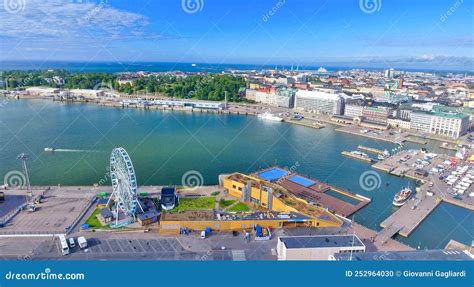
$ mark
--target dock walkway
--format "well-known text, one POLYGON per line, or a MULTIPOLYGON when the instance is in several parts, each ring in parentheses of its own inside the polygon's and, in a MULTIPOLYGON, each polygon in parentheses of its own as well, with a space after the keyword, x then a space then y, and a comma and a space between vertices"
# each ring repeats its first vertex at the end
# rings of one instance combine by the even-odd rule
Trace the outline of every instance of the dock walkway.
POLYGON ((383 245, 386 243, 396 234, 402 229, 404 228, 404 226, 396 222, 394 223, 390 223, 393 224, 389 226, 380 231, 375 237, 375 241, 380 243, 383 245))
POLYGON ((386 236, 390 235, 390 238, 397 233, 404 237, 408 237, 435 208, 442 200, 435 196, 428 196, 425 194, 417 194, 418 199, 410 200, 403 206, 393 213, 379 225, 384 228, 381 235, 386 236))
POLYGON ((374 148, 364 146, 360 145, 359 144, 357 148, 364 151, 373 153, 379 155, 384 155, 384 151, 382 150, 381 150, 374 148))

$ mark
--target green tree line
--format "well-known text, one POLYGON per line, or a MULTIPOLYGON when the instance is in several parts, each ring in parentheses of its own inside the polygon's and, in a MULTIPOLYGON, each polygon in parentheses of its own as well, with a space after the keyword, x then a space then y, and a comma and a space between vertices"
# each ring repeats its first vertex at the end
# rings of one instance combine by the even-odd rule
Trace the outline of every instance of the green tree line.
POLYGON ((1 76, 8 89, 22 89, 33 86, 40 86, 69 89, 89 89, 110 87, 118 92, 127 94, 140 93, 157 94, 162 96, 217 101, 223 100, 227 91, 229 101, 240 101, 239 91, 246 86, 244 77, 228 75, 215 74, 169 75, 167 74, 153 75, 133 80, 132 83, 119 84, 117 75, 106 73, 71 73, 60 70, 53 71, 11 71, 3 72, 1 76))

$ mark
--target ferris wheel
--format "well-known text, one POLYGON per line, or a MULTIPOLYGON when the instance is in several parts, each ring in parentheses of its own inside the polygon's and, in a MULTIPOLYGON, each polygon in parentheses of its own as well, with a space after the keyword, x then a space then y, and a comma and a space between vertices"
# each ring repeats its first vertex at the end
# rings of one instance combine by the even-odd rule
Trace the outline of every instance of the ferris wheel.
POLYGON ((110 173, 113 189, 113 193, 109 199, 109 203, 113 199, 115 203, 117 214, 120 209, 128 218, 135 218, 136 209, 137 205, 141 207, 138 202, 137 191, 137 184, 135 172, 130 158, 125 149, 120 147, 121 148, 113 148, 110 159, 110 173))

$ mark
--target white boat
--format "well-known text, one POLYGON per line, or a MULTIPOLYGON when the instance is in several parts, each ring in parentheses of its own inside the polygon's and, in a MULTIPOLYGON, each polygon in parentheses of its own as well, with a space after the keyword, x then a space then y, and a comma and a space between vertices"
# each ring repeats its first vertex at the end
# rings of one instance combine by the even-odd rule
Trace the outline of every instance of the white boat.
POLYGON ((397 193, 394 197, 392 204, 397 207, 403 206, 410 198, 412 194, 412 191, 410 187, 404 187, 401 191, 397 193))
POLYGON ((47 147, 43 149, 45 150, 43 151, 49 152, 53 152, 55 149, 51 147, 47 147))
POLYGON ((258 118, 267 120, 276 121, 280 121, 280 123, 283 119, 280 117, 276 116, 269 112, 264 112, 266 113, 260 114, 259 113, 258 118))

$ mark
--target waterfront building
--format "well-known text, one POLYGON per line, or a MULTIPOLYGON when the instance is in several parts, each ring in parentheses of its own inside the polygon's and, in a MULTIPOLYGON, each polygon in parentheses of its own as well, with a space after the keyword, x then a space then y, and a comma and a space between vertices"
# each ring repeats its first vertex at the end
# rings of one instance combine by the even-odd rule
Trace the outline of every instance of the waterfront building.
MULTIPOLYGON (((290 175, 288 171, 277 168, 273 168, 259 173, 265 175, 266 180, 253 175, 245 175, 240 173, 236 173, 220 178, 221 185, 227 189, 230 196, 237 198, 241 200, 271 211, 303 214, 315 220, 301 222, 301 226, 323 227, 324 226, 340 226, 343 222, 337 216, 323 208, 309 204, 307 200, 297 196, 291 191, 281 185, 280 178, 286 175, 290 175)), ((339 206, 343 207, 348 204, 343 201, 340 202, 335 199, 328 198, 328 202, 334 203, 334 206, 339 206)), ((344 213, 346 209, 341 209, 339 213, 344 213)), ((322 192, 315 195, 323 194, 322 192)), ((348 213, 353 212, 351 209, 348 213)))
POLYGON ((387 118, 392 114, 392 110, 391 108, 378 106, 376 107, 368 106, 364 106, 362 110, 362 116, 367 119, 373 121, 385 123, 387 122, 387 118))
POLYGON ((362 241, 355 235, 318 235, 316 236, 284 236, 278 238, 277 249, 278 260, 328 260, 333 259, 335 254, 346 254, 350 255, 356 253, 365 252, 366 248, 362 241))
POLYGON ((366 106, 364 100, 346 100, 344 107, 344 115, 349 117, 356 118, 361 118, 376 122, 386 123, 389 116, 393 115, 393 108, 382 106, 366 106))
POLYGON ((410 122, 411 122, 410 126, 410 130, 411 130, 424 133, 428 133, 430 132, 431 122, 432 115, 430 113, 422 112, 412 112, 410 118, 410 122))
POLYGON ((296 91, 292 89, 285 88, 279 88, 274 92, 267 92, 255 91, 255 101, 261 103, 273 106, 279 107, 294 108, 294 99, 296 91))
POLYGON ((362 116, 363 112, 363 105, 361 105, 352 103, 350 104, 345 104, 344 111, 344 115, 352 118, 356 118, 362 116))
POLYGON ((425 261, 428 260, 452 260, 450 261, 459 260, 472 260, 474 256, 467 251, 456 249, 451 249, 447 250, 441 249, 435 249, 433 250, 421 250, 399 251, 368 252, 363 253, 359 252, 354 254, 348 253, 336 253, 331 260, 342 261, 348 260, 359 261, 403 261, 410 260, 408 261, 421 260, 425 261))
POLYGON ((461 113, 449 112, 435 111, 437 112, 425 112, 419 111, 411 113, 411 122, 410 129, 416 131, 432 134, 440 135, 450 137, 455 139, 467 133, 470 124, 469 120, 469 116, 461 113))
POLYGON ((388 117, 387 122, 391 127, 395 128, 399 128, 405 130, 409 130, 411 126, 411 122, 406 120, 395 118, 389 118, 388 117))
POLYGON ((253 89, 246 89, 245 93, 245 97, 247 100, 254 101, 256 100, 256 95, 257 91, 253 89))
POLYGON ((310 217, 296 212, 289 212, 261 211, 232 213, 212 210, 188 210, 177 213, 172 213, 166 212, 160 215, 160 226, 159 233, 165 235, 178 235, 181 229, 186 228, 192 230, 203 230, 210 228, 214 231, 227 232, 237 230, 250 231, 258 225, 263 228, 269 228, 273 229, 282 228, 305 227, 315 227, 317 222, 321 222, 319 219, 310 217))
POLYGON ((324 211, 320 208, 326 208, 336 215, 344 217, 349 216, 369 203, 370 199, 360 195, 332 186, 317 180, 309 178, 279 167, 272 167, 256 173, 249 176, 236 173, 220 181, 223 186, 227 189, 230 195, 270 210, 279 211, 298 212, 309 215, 318 216, 319 212, 324 211), (347 202, 352 202, 348 206, 347 202))
POLYGON ((26 94, 32 96, 43 96, 54 95, 58 95, 60 91, 60 89, 56 88, 38 87, 30 87, 25 89, 26 94))
POLYGON ((410 121, 412 112, 414 110, 411 108, 400 108, 396 110, 396 117, 400 119, 410 121))
POLYGON ((70 95, 74 96, 75 97, 94 98, 103 97, 104 95, 104 91, 100 90, 88 89, 72 89, 70 90, 69 91, 70 95))
POLYGON ((339 115, 343 114, 344 106, 344 99, 340 94, 336 93, 331 93, 323 91, 318 90, 314 91, 298 90, 295 97, 295 108, 306 111, 317 113, 328 114, 332 115, 333 114, 339 115))
POLYGON ((220 102, 202 101, 177 100, 170 99, 168 100, 156 100, 150 101, 150 104, 169 107, 182 107, 192 109, 192 108, 205 109, 220 109, 218 110, 225 108, 225 104, 220 102))

